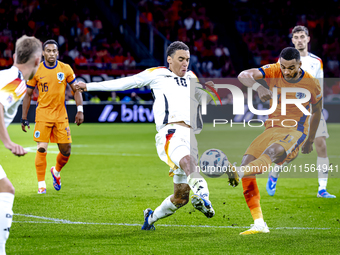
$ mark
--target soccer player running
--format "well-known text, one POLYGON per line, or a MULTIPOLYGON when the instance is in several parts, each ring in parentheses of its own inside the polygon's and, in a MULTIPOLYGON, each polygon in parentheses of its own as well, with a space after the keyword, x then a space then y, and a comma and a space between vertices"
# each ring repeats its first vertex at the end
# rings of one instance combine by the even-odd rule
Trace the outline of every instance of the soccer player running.
POLYGON ((56 165, 50 169, 52 175, 54 188, 58 191, 61 189, 60 171, 68 161, 71 153, 71 137, 68 118, 65 103, 65 90, 68 83, 74 92, 74 96, 77 107, 77 113, 75 117, 75 121, 79 126, 84 120, 82 101, 82 94, 75 89, 75 75, 72 69, 69 65, 57 60, 59 52, 57 42, 53 40, 47 40, 43 45, 43 51, 44 61, 40 63, 39 67, 34 77, 27 82, 27 92, 23 100, 22 113, 22 131, 27 132, 25 127, 29 125, 27 117, 33 91, 37 85, 39 91, 39 95, 37 101, 34 135, 34 139, 37 143, 37 148, 35 164, 38 181, 38 194, 46 194, 46 189, 45 176, 47 163, 46 159, 48 143, 50 142, 58 144, 59 152, 56 159, 56 165))
MULTIPOLYGON (((7 131, 7 126, 11 123, 17 112, 17 109, 26 92, 26 80, 32 78, 37 70, 41 60, 42 50, 42 43, 36 37, 29 37, 25 35, 18 39, 15 46, 14 63, 12 67, 8 69, 0 71, 0 139, 6 148, 10 150, 15 156, 22 156, 27 153, 22 146, 19 145, 12 142, 7 131)), ((0 164, 0 255, 5 255, 5 243, 9 236, 13 213, 12 209, 14 200, 15 189, 7 176, 0 164)))
MULTIPOLYGON (((195 193, 191 198, 191 202, 194 207, 203 213, 209 218, 213 217, 215 213, 210 201, 209 200, 209 192, 207 183, 196 169, 198 158, 198 152, 195 134, 201 133, 202 125, 201 116, 199 110, 202 95, 206 92, 201 90, 202 86, 197 81, 197 77, 193 72, 188 70, 190 55, 188 46, 184 42, 177 41, 170 44, 167 50, 167 61, 169 64, 169 68, 163 67, 150 68, 138 74, 128 77, 108 81, 88 83, 79 82, 75 87, 87 91, 107 90, 105 91, 120 91, 150 85, 154 98, 153 110, 156 126, 158 132, 155 137, 157 150, 160 159, 170 166, 169 176, 173 176, 174 188, 174 193, 167 197, 154 211, 149 208, 144 211, 144 224, 141 230, 151 230, 155 229, 154 224, 157 220, 164 218, 173 214, 181 207, 188 203, 189 199, 190 189, 195 193)), ((234 186, 238 185, 237 180, 230 180, 234 186)), ((214 85, 211 81, 208 85, 214 85)))
MULTIPOLYGON (((302 64, 301 68, 306 71, 319 80, 322 92, 323 92, 323 80, 324 76, 323 71, 323 64, 321 59, 308 51, 308 45, 310 38, 308 29, 304 26, 295 26, 292 32, 292 42, 297 50, 301 53, 300 54, 302 64)), ((314 141, 317 154, 317 158, 316 167, 318 170, 318 181, 319 185, 318 190, 317 197, 324 198, 336 198, 336 196, 328 193, 326 188, 328 179, 328 175, 329 161, 327 154, 326 138, 330 137, 327 130, 326 122, 322 113, 321 117, 314 141)), ((276 189, 277 182, 279 175, 280 171, 282 167, 275 166, 274 170, 269 173, 266 189, 270 196, 274 196, 276 189)))
MULTIPOLYGON (((270 114, 268 119, 265 123, 265 131, 261 134, 250 144, 243 157, 241 167, 237 167, 236 173, 242 178, 243 192, 245 199, 255 223, 250 229, 239 234, 243 235, 261 233, 268 233, 269 229, 263 219, 260 203, 260 195, 256 180, 256 174, 260 174, 267 170, 273 162, 279 165, 293 160, 298 154, 300 146, 302 153, 310 153, 313 149, 313 143, 318 125, 319 125, 322 107, 322 95, 320 86, 318 80, 313 78, 309 73, 301 69, 301 63, 299 51, 291 47, 282 50, 280 54, 279 63, 271 64, 258 68, 249 69, 241 72, 237 77, 243 85, 257 91, 260 99, 264 102, 272 98, 274 89, 277 89, 278 104, 274 112, 270 114), (286 93, 286 98, 292 100, 302 99, 305 103, 289 104, 286 105, 286 115, 281 115, 281 102, 283 93, 286 93), (265 79, 270 89, 267 89, 255 80, 265 79), (282 92, 287 88, 291 90, 295 89, 296 92, 282 92), (311 98, 306 102, 308 99, 306 89, 310 92, 311 98), (312 105, 312 115, 309 114, 310 109, 310 102, 312 105), (300 108, 305 108, 303 112, 300 108), (310 129, 308 133, 309 125, 310 129)), ((272 106, 272 99, 270 102, 272 106)))

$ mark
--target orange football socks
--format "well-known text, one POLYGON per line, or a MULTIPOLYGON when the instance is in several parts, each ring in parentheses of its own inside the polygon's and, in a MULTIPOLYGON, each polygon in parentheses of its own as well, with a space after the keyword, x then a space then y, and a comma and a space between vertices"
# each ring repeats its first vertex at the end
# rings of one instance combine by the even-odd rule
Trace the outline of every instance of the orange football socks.
POLYGON ((251 177, 247 177, 242 179, 243 191, 244 196, 253 218, 255 220, 263 217, 260 204, 260 195, 257 184, 255 175, 251 177))
POLYGON ((47 153, 45 151, 44 153, 37 151, 35 161, 36 170, 38 182, 43 181, 45 181, 46 165, 47 167, 46 157, 47 153))
POLYGON ((70 156, 69 154, 69 156, 65 156, 59 152, 57 156, 55 170, 56 168, 56 171, 60 172, 61 170, 68 161, 70 156))

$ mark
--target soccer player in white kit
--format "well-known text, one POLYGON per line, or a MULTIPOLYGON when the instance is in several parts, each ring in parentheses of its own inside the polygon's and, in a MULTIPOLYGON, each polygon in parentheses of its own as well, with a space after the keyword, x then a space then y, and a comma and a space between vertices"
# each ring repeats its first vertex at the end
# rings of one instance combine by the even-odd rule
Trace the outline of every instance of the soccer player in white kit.
MULTIPOLYGON (((17 112, 17 109, 21 102, 26 92, 26 81, 33 77, 39 66, 42 54, 42 43, 34 37, 21 36, 16 43, 14 58, 14 63, 12 67, 8 69, 0 71, 0 139, 6 148, 10 150, 15 156, 22 156, 27 153, 21 146, 12 142, 7 131, 7 126, 11 123, 17 112)), ((5 255, 5 244, 8 238, 12 220, 13 213, 12 209, 14 200, 14 195, 15 191, 13 186, 7 177, 5 171, 0 164, 0 255, 5 255)))
MULTIPOLYGON (((319 81, 323 95, 323 80, 324 76, 323 69, 323 64, 321 59, 312 53, 308 52, 308 44, 310 40, 309 33, 308 29, 304 26, 295 26, 292 31, 292 42, 297 50, 299 50, 302 64, 301 68, 309 73, 319 80, 319 81)), ((329 136, 327 129, 326 122, 322 113, 321 117, 314 141, 317 154, 316 168, 319 169, 318 174, 318 178, 319 186, 318 190, 317 197, 326 198, 336 198, 336 196, 328 193, 326 187, 327 186, 328 174, 329 160, 327 154, 326 140, 329 136)), ((277 180, 279 176, 280 169, 275 165, 275 171, 269 173, 266 189, 269 195, 274 196, 276 190, 277 180)))
MULTIPOLYGON (((215 212, 209 200, 209 193, 208 186, 205 180, 196 169, 198 158, 197 142, 195 136, 202 130, 202 121, 199 109, 202 95, 206 92, 201 90, 202 86, 193 72, 188 70, 190 55, 188 46, 182 42, 177 41, 170 44, 167 50, 167 60, 170 68, 162 67, 149 68, 142 72, 135 75, 119 79, 100 82, 85 83, 79 82, 76 88, 89 91, 96 91, 100 90, 113 91, 120 91, 134 88, 138 88, 149 85, 152 91, 154 98, 153 110, 155 119, 156 128, 158 132, 155 138, 157 150, 160 159, 170 166, 169 176, 173 176, 174 188, 174 193, 167 197, 154 211, 149 208, 144 211, 144 224, 141 230, 150 230, 155 229, 154 224, 157 220, 171 215, 178 209, 188 203, 189 199, 190 189, 195 193, 191 198, 191 202, 195 208, 205 214, 206 217, 211 218, 215 212)), ((237 180, 229 178, 229 182, 234 186, 238 185, 237 180)), ((212 86, 212 82, 208 82, 212 86)))

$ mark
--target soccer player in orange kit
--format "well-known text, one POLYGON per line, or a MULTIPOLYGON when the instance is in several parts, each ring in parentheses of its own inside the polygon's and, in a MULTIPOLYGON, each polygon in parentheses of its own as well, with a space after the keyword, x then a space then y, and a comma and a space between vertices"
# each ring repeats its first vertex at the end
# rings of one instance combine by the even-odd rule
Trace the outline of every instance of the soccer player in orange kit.
POLYGON ((53 40, 47 40, 43 45, 43 51, 44 61, 40 65, 34 77, 27 82, 27 92, 23 100, 22 113, 22 130, 26 132, 25 126, 29 126, 27 116, 34 88, 37 86, 39 91, 39 95, 37 100, 34 135, 34 139, 37 143, 37 151, 35 160, 35 164, 38 181, 38 194, 42 194, 46 193, 45 173, 47 164, 46 159, 47 149, 49 141, 58 144, 59 151, 56 161, 56 165, 51 168, 51 172, 53 180, 53 186, 57 191, 61 189, 60 172, 64 165, 68 162, 71 151, 71 137, 67 112, 65 102, 65 90, 68 83, 74 92, 74 96, 77 107, 77 113, 74 121, 80 126, 84 119, 81 93, 75 89, 76 78, 72 69, 69 65, 57 60, 59 52, 57 42, 53 40))
MULTIPOLYGON (((243 71, 239 74, 238 78, 243 85, 257 91, 262 102, 269 100, 272 107, 272 90, 276 87, 278 95, 278 103, 276 109, 269 117, 265 124, 266 130, 253 141, 244 154, 240 168, 236 168, 240 179, 242 177, 243 192, 245 199, 254 220, 254 225, 249 229, 239 234, 244 235, 262 233, 268 233, 269 229, 264 221, 260 203, 260 195, 255 176, 266 171, 273 162, 280 165, 286 162, 290 162, 297 157, 300 148, 303 153, 310 153, 313 149, 313 143, 320 120, 322 107, 322 94, 319 82, 310 74, 301 69, 300 53, 296 48, 288 47, 282 50, 279 63, 271 64, 258 68, 254 68, 243 71), (281 102, 284 88, 295 88, 308 90, 311 96, 309 100, 301 104, 309 114, 302 112, 300 108, 293 104, 287 104, 286 111, 286 115, 281 115, 281 102), (267 89, 255 80, 265 79, 269 88, 267 89)), ((287 92, 286 99, 292 100, 305 98, 307 95, 303 92, 287 92)))

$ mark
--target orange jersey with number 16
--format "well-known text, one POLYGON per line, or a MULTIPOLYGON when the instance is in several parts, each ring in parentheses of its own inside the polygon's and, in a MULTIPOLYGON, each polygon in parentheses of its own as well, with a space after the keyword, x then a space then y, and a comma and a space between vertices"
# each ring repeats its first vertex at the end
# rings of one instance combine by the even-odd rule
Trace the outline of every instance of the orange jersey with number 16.
POLYGON ((37 86, 39 91, 39 95, 37 101, 36 112, 36 116, 35 121, 54 122, 61 122, 68 121, 68 117, 66 109, 65 100, 65 92, 67 83, 71 84, 76 81, 75 75, 72 69, 69 65, 57 60, 55 66, 51 67, 47 66, 44 61, 40 65, 35 75, 32 79, 27 82, 27 87, 33 89, 37 86))

